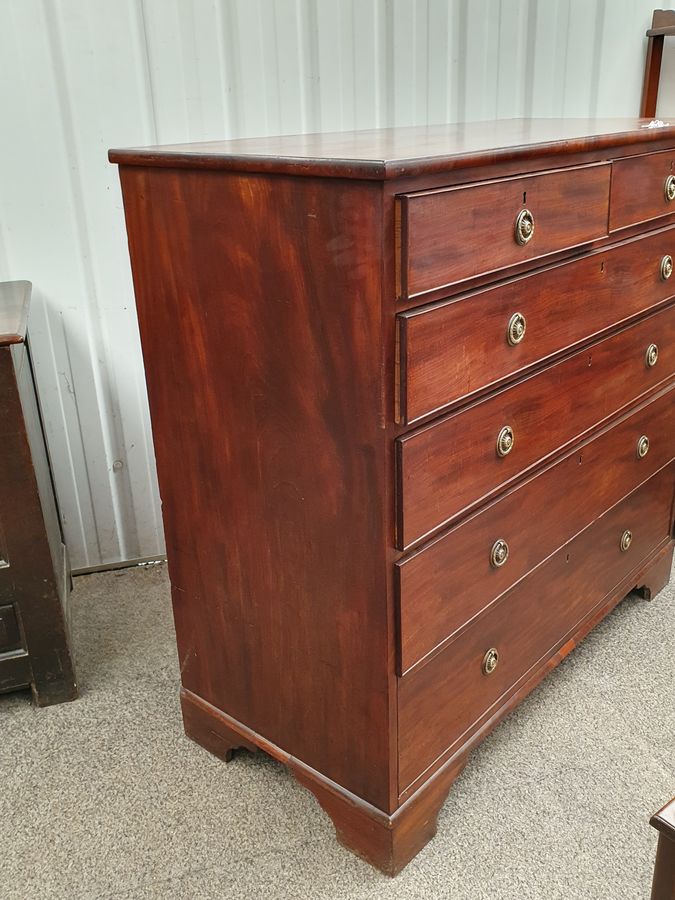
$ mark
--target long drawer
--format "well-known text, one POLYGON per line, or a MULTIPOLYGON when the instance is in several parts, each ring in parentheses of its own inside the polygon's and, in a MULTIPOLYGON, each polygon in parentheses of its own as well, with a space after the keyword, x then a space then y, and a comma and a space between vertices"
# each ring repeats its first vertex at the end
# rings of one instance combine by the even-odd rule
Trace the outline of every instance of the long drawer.
POLYGON ((660 152, 644 154, 616 160, 612 162, 610 231, 675 213, 675 151, 668 150, 660 152))
POLYGON ((400 225, 399 268, 399 294, 404 297, 413 297, 484 274, 532 260, 554 252, 586 243, 605 236, 608 232, 610 164, 602 163, 463 186, 429 190, 401 195, 398 199, 400 225))
POLYGON ((398 505, 398 545, 403 550, 448 522, 465 509, 486 498, 663 381, 675 372, 675 304, 670 306, 476 404, 397 440, 398 505))
POLYGON ((674 473, 669 465, 539 566, 439 654, 399 680, 398 705, 399 749, 399 784, 401 792, 439 758, 485 720, 537 663, 553 653, 588 615, 661 544, 665 545, 671 533, 671 509, 674 473))
POLYGON ((505 494, 439 538, 396 564, 399 612, 399 673, 405 672, 452 637, 543 560, 675 457, 675 386, 628 415, 539 473, 505 494))
POLYGON ((400 421, 410 423, 489 386, 516 375, 556 353, 599 335, 602 331, 650 309, 675 294, 675 279, 670 278, 675 250, 675 230, 671 227, 510 281, 470 295, 404 312, 398 316, 400 359, 400 421))

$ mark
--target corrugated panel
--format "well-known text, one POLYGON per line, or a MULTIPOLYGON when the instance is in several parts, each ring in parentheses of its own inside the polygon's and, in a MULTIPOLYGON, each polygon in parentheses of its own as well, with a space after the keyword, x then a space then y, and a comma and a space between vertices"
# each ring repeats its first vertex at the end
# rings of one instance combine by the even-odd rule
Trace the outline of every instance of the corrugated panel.
MULTIPOLYGON (((653 0, 304 0, 30 0, 4 0, 0 5, 0 98, 4 130, 0 144, 0 279, 27 278, 34 284, 31 336, 48 438, 66 535, 74 565, 80 568, 163 553, 160 508, 117 173, 105 160, 109 146, 531 115, 547 116, 634 115, 638 111, 644 55, 644 32, 650 23, 653 0)), ((663 108, 668 109, 675 66, 675 47, 664 63, 663 108)))

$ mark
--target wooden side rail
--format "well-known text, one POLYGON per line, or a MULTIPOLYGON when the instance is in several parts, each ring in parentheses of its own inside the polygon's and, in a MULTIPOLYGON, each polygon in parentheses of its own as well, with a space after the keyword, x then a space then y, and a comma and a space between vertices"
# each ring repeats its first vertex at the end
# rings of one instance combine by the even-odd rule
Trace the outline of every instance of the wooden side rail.
POLYGON ((648 42, 640 112, 640 117, 655 118, 656 110, 660 75, 664 40, 665 36, 675 36, 675 10, 654 10, 651 28, 647 32, 648 42))

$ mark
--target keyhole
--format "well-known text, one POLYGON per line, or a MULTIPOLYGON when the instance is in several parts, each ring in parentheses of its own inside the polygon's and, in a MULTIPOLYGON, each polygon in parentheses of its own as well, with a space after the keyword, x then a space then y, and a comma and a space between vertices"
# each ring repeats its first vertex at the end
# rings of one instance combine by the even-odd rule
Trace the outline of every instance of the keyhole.
MULTIPOLYGON (((526 191, 524 191, 523 194, 523 205, 527 204, 526 203, 526 191)), ((672 167, 672 162, 671 164, 671 169, 672 167)))
POLYGON ((604 273, 605 268, 605 264, 606 263, 602 262, 600 267, 600 271, 604 273))
POLYGON ((589 354, 588 359, 588 367, 591 367, 592 365, 592 354, 589 354))

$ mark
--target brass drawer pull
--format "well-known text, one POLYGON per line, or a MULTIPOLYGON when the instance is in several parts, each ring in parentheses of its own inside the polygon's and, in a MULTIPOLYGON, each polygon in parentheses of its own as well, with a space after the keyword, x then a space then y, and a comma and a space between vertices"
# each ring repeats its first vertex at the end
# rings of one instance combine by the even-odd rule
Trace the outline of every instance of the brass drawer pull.
POLYGON ((655 366, 657 362, 659 353, 658 344, 653 343, 648 346, 645 355, 645 363, 648 368, 651 368, 655 366))
POLYGON ((665 179, 664 188, 664 192, 665 198, 667 202, 672 202, 675 198, 675 176, 670 175, 665 179))
POLYGON ((513 429, 509 426, 504 426, 500 431, 497 438, 497 445, 496 447, 498 456, 503 457, 507 456, 513 448, 515 440, 513 429))
POLYGON ((632 543, 633 536, 631 530, 625 530, 621 536, 620 547, 621 551, 624 552, 628 551, 632 543))
POLYGON ((673 258, 669 255, 665 255, 661 261, 660 268, 660 272, 662 280, 668 280, 671 276, 673 272, 673 258))
POLYGON ((524 315, 518 312, 513 314, 508 324, 507 333, 507 337, 509 345, 514 346, 518 345, 524 338, 526 331, 527 323, 524 315))
MULTIPOLYGON (((514 234, 516 242, 522 246, 526 245, 532 238, 534 234, 535 226, 533 214, 527 209, 522 209, 516 217, 514 234)), ((674 180, 674 192, 675 190, 675 178, 674 180)))
POLYGON ((482 663, 482 670, 484 675, 491 675, 495 670, 499 661, 499 653, 497 649, 493 647, 488 650, 485 654, 482 663))
POLYGON ((644 458, 647 454, 649 450, 650 444, 649 438, 645 435, 642 435, 637 442, 637 457, 640 459, 644 458))
POLYGON ((499 539, 492 545, 490 556, 490 563, 493 568, 500 568, 506 563, 509 557, 510 550, 507 542, 503 539, 499 539))

